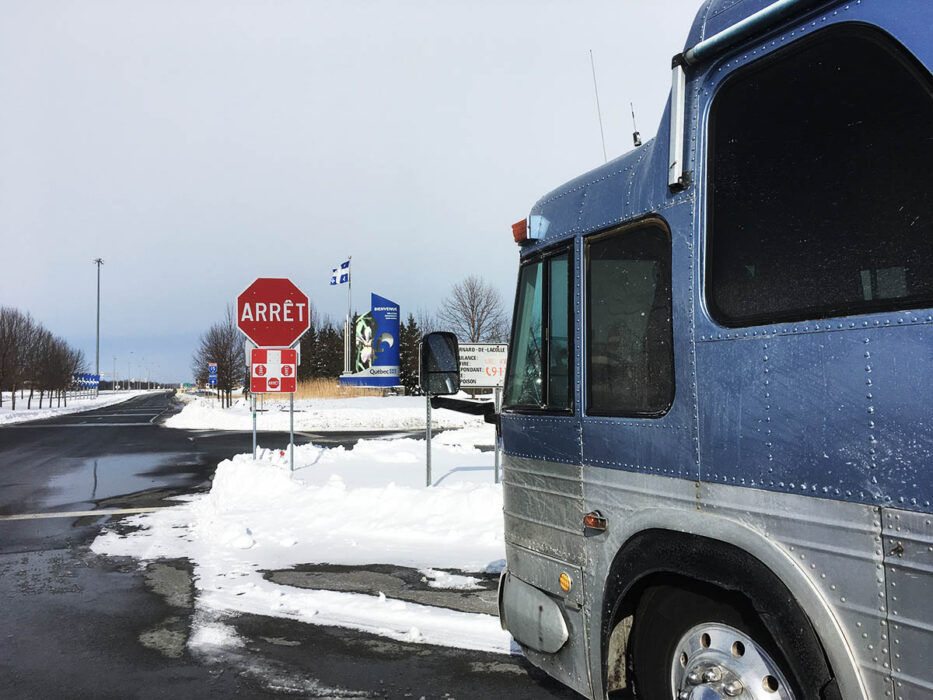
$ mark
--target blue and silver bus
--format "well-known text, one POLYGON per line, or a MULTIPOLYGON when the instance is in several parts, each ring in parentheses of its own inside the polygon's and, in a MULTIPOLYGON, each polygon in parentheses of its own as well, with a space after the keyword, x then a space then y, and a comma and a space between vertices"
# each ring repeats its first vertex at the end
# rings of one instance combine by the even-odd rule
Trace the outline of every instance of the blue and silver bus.
POLYGON ((697 15, 683 52, 673 58, 671 98, 656 138, 545 195, 512 230, 522 253, 506 382, 500 415, 507 566, 500 585, 500 619, 532 662, 587 697, 698 700, 721 698, 832 700, 933 698, 933 78, 933 2, 929 0, 706 0, 697 15))

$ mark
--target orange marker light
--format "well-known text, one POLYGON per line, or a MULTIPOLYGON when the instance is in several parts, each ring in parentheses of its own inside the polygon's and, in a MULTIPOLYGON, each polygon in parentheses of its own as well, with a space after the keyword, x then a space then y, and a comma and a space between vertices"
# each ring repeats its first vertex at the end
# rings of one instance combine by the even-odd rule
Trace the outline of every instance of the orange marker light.
POLYGON ((608 524, 607 519, 598 511, 593 511, 585 515, 584 520, 584 527, 592 530, 603 531, 607 530, 608 524))
POLYGON ((512 232, 515 243, 522 243, 526 241, 528 237, 528 232, 527 219, 520 220, 522 221, 517 222, 512 225, 512 232))
POLYGON ((562 590, 566 592, 570 591, 572 584, 570 577, 566 572, 562 572, 559 577, 559 584, 562 590))

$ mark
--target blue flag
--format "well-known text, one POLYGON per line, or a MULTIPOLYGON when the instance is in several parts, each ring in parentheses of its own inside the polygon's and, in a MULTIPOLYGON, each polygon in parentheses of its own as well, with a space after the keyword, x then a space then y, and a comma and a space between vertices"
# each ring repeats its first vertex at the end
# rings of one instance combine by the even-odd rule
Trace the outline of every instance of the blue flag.
POLYGON ((348 283, 350 278, 350 260, 348 259, 340 264, 339 268, 334 268, 332 271, 332 275, 330 285, 334 286, 339 284, 348 283))

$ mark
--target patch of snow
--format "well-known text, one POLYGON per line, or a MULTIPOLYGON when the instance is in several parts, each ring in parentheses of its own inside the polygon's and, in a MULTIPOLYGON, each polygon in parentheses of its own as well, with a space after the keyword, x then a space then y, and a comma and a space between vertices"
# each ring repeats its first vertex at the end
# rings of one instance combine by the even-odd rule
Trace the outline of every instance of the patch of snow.
POLYGON ((426 581, 429 587, 446 589, 465 590, 478 590, 482 588, 480 584, 480 579, 470 576, 454 574, 444 571, 432 569, 431 568, 419 570, 423 577, 422 581, 426 581))
POLYGON ((11 410, 12 404, 9 392, 3 392, 3 404, 0 408, 0 425, 52 418, 60 416, 118 404, 134 397, 150 393, 146 390, 131 390, 133 391, 102 392, 98 397, 69 397, 67 407, 63 405, 59 407, 56 399, 54 407, 49 407, 49 399, 46 395, 42 409, 38 409, 39 395, 35 394, 32 401, 33 409, 26 409, 28 396, 28 391, 23 399, 17 396, 17 410, 11 410))
POLYGON ((226 649, 245 647, 245 642, 236 632, 234 628, 214 619, 207 619, 202 615, 195 616, 188 642, 189 648, 202 649, 206 648, 215 649, 221 648, 226 649))
MULTIPOLYGON (((295 431, 411 430, 422 429, 426 426, 425 397, 401 396, 397 397, 360 397, 345 399, 307 399, 295 401, 294 426, 295 431)), ((184 395, 185 406, 182 411, 168 419, 164 425, 171 428, 190 429, 252 431, 252 414, 247 400, 239 399, 230 408, 220 408, 219 403, 209 398, 184 395)), ((257 413, 257 430, 262 431, 289 431, 288 399, 267 399, 264 403, 265 411, 257 413)), ((488 428, 482 418, 443 409, 432 410, 432 426, 437 429, 448 429, 472 427, 482 430, 488 428)))
POLYGON ((425 487, 425 444, 423 440, 401 439, 360 440, 353 449, 327 449, 311 444, 295 447, 295 473, 290 473, 287 453, 262 448, 255 462, 248 453, 218 464, 211 491, 155 512, 126 518, 122 523, 139 528, 122 535, 112 530, 103 532, 91 546, 94 552, 143 560, 183 557, 192 560, 199 607, 217 612, 273 615, 317 624, 350 627, 400 640, 505 653, 511 653, 510 638, 494 616, 459 612, 373 595, 293 588, 266 580, 261 572, 317 563, 348 565, 393 564, 421 569, 438 587, 470 589, 477 579, 438 570, 480 571, 501 568, 504 552, 501 486, 493 483, 493 453, 476 450, 476 440, 491 445, 495 428, 485 425, 447 433, 447 440, 435 444, 432 456, 433 487, 425 487))

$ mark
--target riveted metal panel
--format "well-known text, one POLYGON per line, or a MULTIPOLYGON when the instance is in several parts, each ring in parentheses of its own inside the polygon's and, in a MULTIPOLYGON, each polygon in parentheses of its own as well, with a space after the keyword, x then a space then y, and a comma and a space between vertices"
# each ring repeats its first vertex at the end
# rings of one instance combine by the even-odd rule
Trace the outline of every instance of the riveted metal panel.
MULTIPOLYGON (((703 480, 928 512, 933 510, 933 481, 922 476, 933 455, 933 405, 916 399, 933 391, 933 312, 925 310, 727 329, 715 324, 705 311, 702 287, 698 289, 696 328, 698 381, 703 398, 701 412, 703 480)), ((894 4, 876 0, 832 3, 770 37, 741 48, 692 76, 700 100, 699 113, 707 113, 718 86, 735 70, 822 28, 845 22, 876 24, 929 65, 933 52, 928 30, 931 4, 919 0, 907 0, 894 4)), ((705 176, 697 173, 701 280, 705 263, 702 242, 705 236, 705 176)), ((704 171, 707 155, 705 119, 698 138, 698 171, 704 171)), ((710 5, 711 14, 726 15, 722 1, 710 5)))
POLYGON ((607 533, 586 539, 587 552, 585 617, 592 622, 588 628, 591 672, 595 684, 600 683, 601 643, 600 619, 605 576, 614 557, 627 540, 642 530, 659 528, 700 535, 738 546, 757 558, 787 585, 813 623, 840 683, 845 699, 890 697, 894 687, 890 683, 879 511, 874 507, 733 486, 694 483, 679 479, 584 467, 585 508, 597 508, 610 519, 607 533))
POLYGON ((582 603, 585 598, 583 571, 580 567, 523 547, 507 541, 506 552, 509 572, 557 600, 563 601, 563 613, 568 629, 568 640, 556 654, 547 654, 524 648, 525 656, 534 664, 572 687, 585 696, 591 696, 587 650, 586 623, 582 610, 582 603), (558 579, 562 572, 569 573, 572 582, 571 591, 565 592, 559 588, 558 579))
POLYGON ((824 501, 797 495, 778 495, 755 489, 739 489, 712 484, 702 484, 700 500, 702 508, 752 527, 779 544, 817 589, 846 633, 847 641, 873 697, 884 697, 883 692, 891 692, 889 654, 880 512, 878 508, 835 501, 824 501))
POLYGON ((892 666, 896 699, 901 700, 930 699, 933 695, 933 678, 930 671, 933 666, 933 617, 930 612, 933 605, 933 516, 901 510, 884 509, 884 543, 892 666))
POLYGON ((511 543, 506 543, 506 554, 508 570, 532 585, 563 601, 570 606, 578 608, 583 604, 585 591, 582 571, 581 567, 511 543), (565 592, 560 588, 559 579, 561 573, 567 573, 571 580, 571 589, 565 592))
POLYGON ((580 469, 578 465, 515 457, 507 454, 504 460, 503 489, 506 542, 523 547, 572 564, 583 565, 583 519, 584 515, 580 469))
POLYGON ((501 415, 501 426, 504 449, 507 454, 517 458, 542 460, 580 465, 580 438, 578 421, 570 416, 529 415, 504 412, 501 415))

